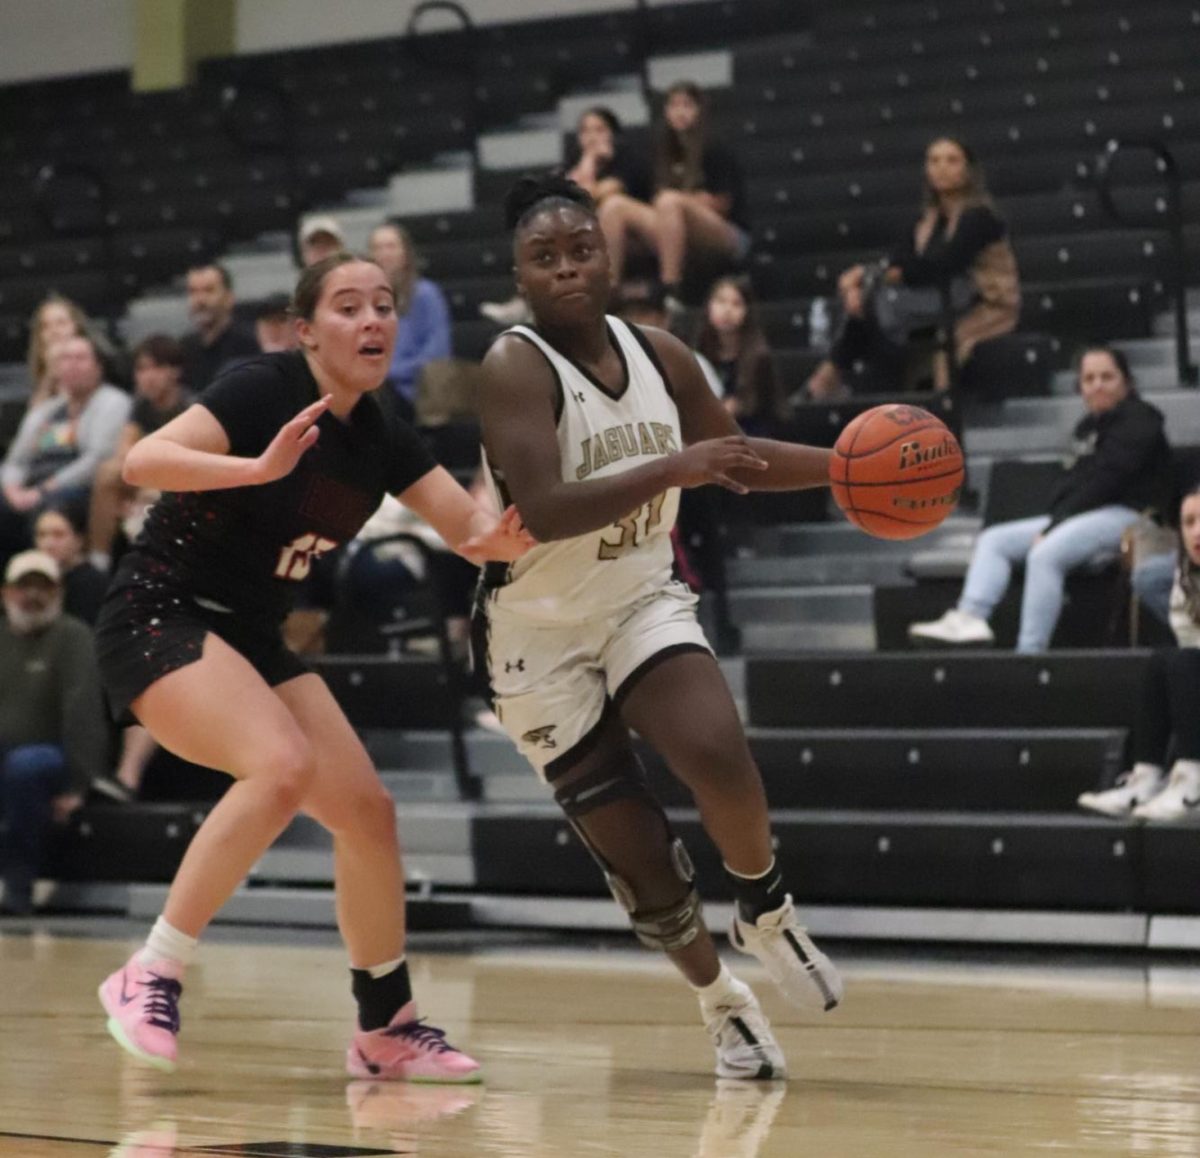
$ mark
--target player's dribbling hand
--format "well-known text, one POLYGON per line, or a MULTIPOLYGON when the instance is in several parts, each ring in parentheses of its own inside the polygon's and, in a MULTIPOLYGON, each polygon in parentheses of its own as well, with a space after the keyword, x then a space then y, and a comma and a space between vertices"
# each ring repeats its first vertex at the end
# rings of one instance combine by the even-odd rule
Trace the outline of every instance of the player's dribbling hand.
POLYGON ((764 471, 769 465, 751 447, 743 434, 697 442, 668 459, 672 485, 690 488, 714 483, 739 494, 747 494, 750 488, 733 477, 731 472, 739 470, 764 471))
POLYGON ((488 561, 514 562, 538 543, 525 528, 515 505, 510 505, 489 530, 474 536, 461 545, 458 554, 479 566, 488 561))
POLYGON ((257 459, 256 482, 260 484, 273 482, 290 474, 299 460, 317 441, 320 432, 315 423, 328 408, 332 399, 332 395, 327 395, 301 411, 284 425, 266 449, 257 459))

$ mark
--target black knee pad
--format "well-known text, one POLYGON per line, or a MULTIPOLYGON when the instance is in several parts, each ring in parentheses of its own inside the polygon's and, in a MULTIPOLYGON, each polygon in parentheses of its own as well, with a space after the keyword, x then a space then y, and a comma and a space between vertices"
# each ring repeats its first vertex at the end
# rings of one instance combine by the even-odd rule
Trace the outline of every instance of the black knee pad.
POLYGON ((693 886, 695 875, 693 863, 682 841, 673 834, 665 811, 649 790, 640 763, 625 756, 594 769, 555 791, 555 798, 586 847, 601 868, 613 897, 629 916, 632 927, 639 940, 648 947, 669 952, 684 948, 692 943, 703 927, 701 899, 693 886), (622 798, 641 800, 660 817, 668 840, 671 866, 684 890, 679 900, 665 907, 645 909, 640 902, 635 885, 616 873, 576 820, 595 808, 622 798))
POLYGON ((590 771, 555 789, 553 797, 571 821, 615 800, 625 798, 637 798, 646 800, 659 807, 648 789, 643 768, 637 758, 626 753, 597 766, 590 771))

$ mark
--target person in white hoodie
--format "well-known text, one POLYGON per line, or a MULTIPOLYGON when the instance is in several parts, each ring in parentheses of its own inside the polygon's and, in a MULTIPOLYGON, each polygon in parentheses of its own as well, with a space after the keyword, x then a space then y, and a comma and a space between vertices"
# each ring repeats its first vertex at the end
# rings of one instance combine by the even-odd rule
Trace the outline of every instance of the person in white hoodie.
POLYGON ((1181 548, 1170 600, 1170 623, 1179 647, 1154 651, 1144 688, 1142 706, 1133 740, 1134 765, 1109 791, 1085 792, 1077 799, 1082 808, 1112 816, 1130 816, 1145 820, 1172 821, 1200 815, 1200 666, 1200 485, 1182 500, 1180 516, 1181 548), (1174 757, 1169 776, 1164 772, 1168 750, 1172 748, 1174 757))

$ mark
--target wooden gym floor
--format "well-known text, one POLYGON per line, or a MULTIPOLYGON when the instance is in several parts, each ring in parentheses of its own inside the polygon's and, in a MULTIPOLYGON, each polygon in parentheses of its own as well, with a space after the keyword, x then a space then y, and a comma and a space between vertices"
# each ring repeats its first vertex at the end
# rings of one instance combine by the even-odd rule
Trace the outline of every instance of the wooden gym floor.
POLYGON ((204 948, 184 995, 181 1067, 172 1077, 142 1067, 121 1053, 106 1035, 94 989, 123 960, 142 929, 124 922, 99 938, 82 923, 57 922, 0 927, 0 1153, 4 1158, 241 1155, 250 1158, 349 1158, 360 1155, 707 1158, 986 1155, 1200 1155, 1200 971, 1186 963, 1163 967, 1139 961, 944 962, 850 957, 844 1008, 819 1023, 794 1014, 779 1001, 756 966, 736 966, 762 996, 790 1062, 788 1083, 718 1083, 711 1075, 711 1053, 690 996, 661 960, 610 941, 592 947, 512 937, 467 951, 443 952, 437 939, 418 940, 411 956, 418 996, 431 1019, 486 1062, 487 1085, 463 1088, 347 1082, 340 1067, 352 1008, 342 952, 324 936, 301 946, 271 944, 265 933, 220 931, 204 948))

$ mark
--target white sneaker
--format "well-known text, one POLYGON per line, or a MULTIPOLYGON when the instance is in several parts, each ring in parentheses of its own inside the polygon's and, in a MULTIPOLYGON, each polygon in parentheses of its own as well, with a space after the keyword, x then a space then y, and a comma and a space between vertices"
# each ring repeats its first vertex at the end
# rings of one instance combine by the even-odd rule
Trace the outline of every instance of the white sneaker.
POLYGON ((1165 788, 1148 802, 1132 809, 1134 817, 1144 820, 1169 821, 1184 819, 1193 816, 1200 817, 1200 765, 1191 761, 1177 761, 1173 768, 1165 788))
POLYGON ((717 1058, 715 1073, 720 1078, 747 1080, 770 1080, 786 1078, 786 1062, 765 1015, 749 986, 738 983, 739 996, 737 1000, 710 1008, 701 1006, 706 1028, 715 1046, 717 1058))
POLYGON ((909 638, 948 644, 969 644, 973 643, 990 644, 994 642, 994 635, 986 620, 955 608, 944 613, 938 620, 911 624, 908 629, 909 638))
POLYGON ((480 305, 479 312, 482 316, 500 325, 508 326, 526 323, 532 321, 532 313, 525 299, 517 295, 504 302, 485 302, 480 305))
POLYGON ((1142 764, 1121 775, 1113 788, 1098 792, 1088 791, 1079 795, 1077 802, 1082 808, 1112 817, 1126 817, 1138 806, 1146 804, 1158 793, 1164 782, 1162 770, 1151 765, 1142 764))
POLYGON ((791 895, 779 909, 760 915, 755 923, 745 922, 736 912, 730 929, 730 941, 739 951, 755 956, 763 964, 772 980, 788 1000, 800 1007, 828 1012, 838 1005, 845 991, 839 973, 828 957, 816 947, 796 918, 791 895))

